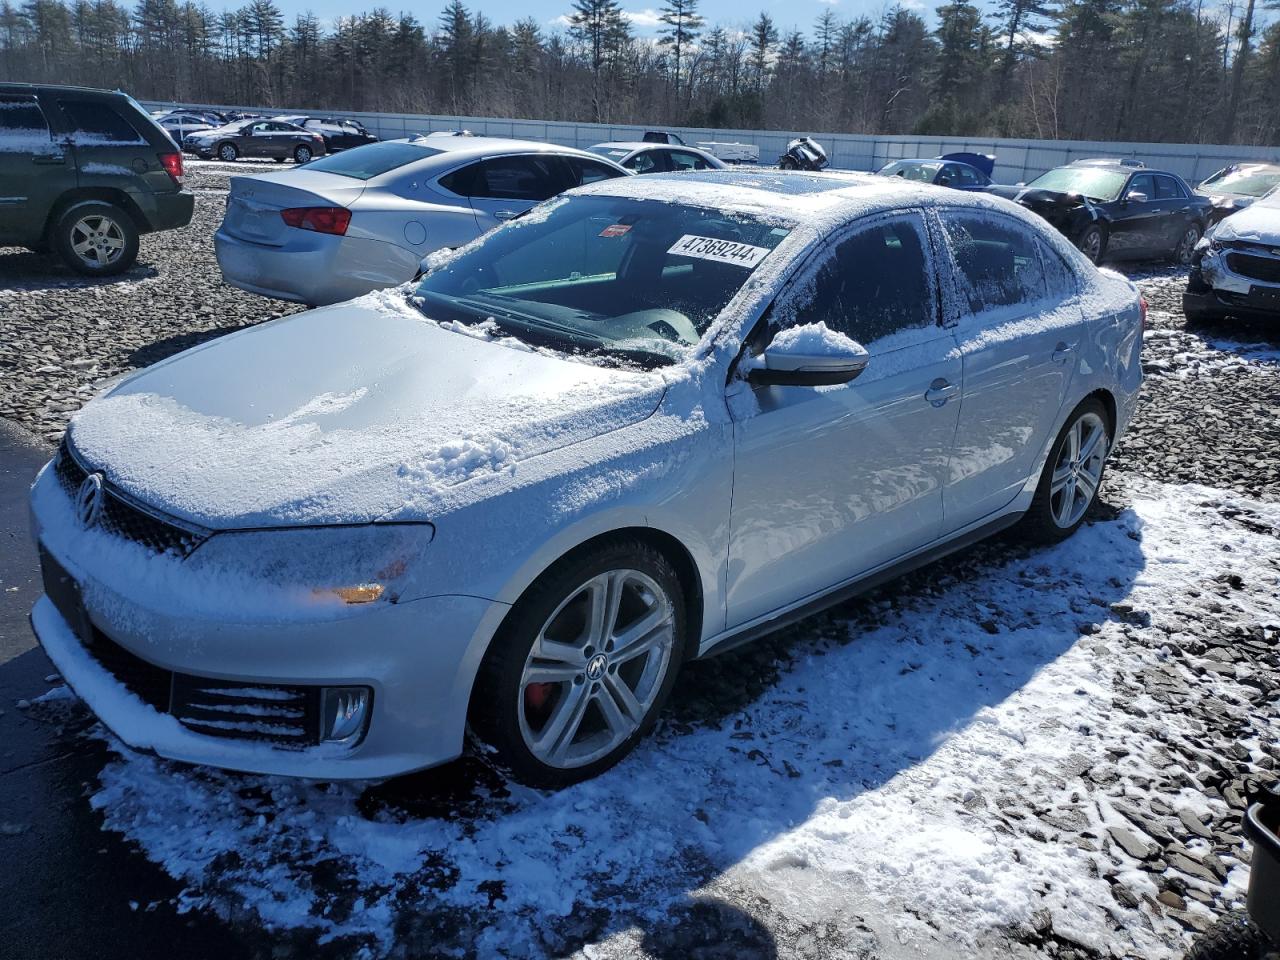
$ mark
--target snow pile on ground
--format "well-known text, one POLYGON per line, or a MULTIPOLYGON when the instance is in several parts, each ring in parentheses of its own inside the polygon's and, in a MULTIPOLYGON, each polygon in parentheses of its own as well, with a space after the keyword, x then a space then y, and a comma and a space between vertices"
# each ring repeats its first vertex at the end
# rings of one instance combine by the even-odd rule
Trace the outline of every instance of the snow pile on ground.
MULTIPOLYGON (((1159 960, 1182 951, 1182 928, 1154 909, 1154 876, 1107 838, 1123 793, 1136 807, 1162 792, 1154 750, 1115 704, 1117 678, 1162 661, 1159 642, 1132 642, 1213 575, 1230 574, 1264 586, 1222 613, 1223 622, 1275 622, 1280 613, 1272 536, 1257 527, 1280 528, 1280 506, 1244 502, 1208 489, 1138 483, 1129 509, 1051 550, 986 549, 997 558, 897 593, 891 588, 854 610, 857 620, 813 620, 796 630, 795 663, 756 700, 710 724, 668 723, 619 768, 596 780, 550 796, 516 787, 430 808, 432 784, 448 782, 449 771, 424 774, 414 788, 429 794, 422 806, 377 802, 364 784, 322 785, 194 770, 119 749, 92 801, 110 829, 122 832, 186 886, 187 906, 242 903, 272 925, 313 928, 320 937, 381 954, 397 942, 505 956, 536 956, 593 944, 591 956, 609 956, 643 925, 709 885, 758 900, 780 915, 825 922, 846 948, 870 934, 903 955, 957 956, 982 940, 1047 928, 1077 944, 1159 960), (1232 510, 1261 520, 1234 523, 1232 510)), ((1142 695, 1147 711, 1171 737, 1186 720, 1142 695)), ((1234 684, 1231 676, 1211 673, 1203 684, 1234 684)))

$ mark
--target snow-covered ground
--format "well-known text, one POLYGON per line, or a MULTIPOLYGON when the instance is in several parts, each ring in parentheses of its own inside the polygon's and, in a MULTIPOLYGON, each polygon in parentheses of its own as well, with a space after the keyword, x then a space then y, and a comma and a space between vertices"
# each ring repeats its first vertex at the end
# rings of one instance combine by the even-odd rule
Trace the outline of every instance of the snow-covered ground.
MULTIPOLYGON (((1221 798, 1208 799, 1177 750, 1207 732, 1195 712, 1172 710, 1168 690, 1179 685, 1249 709, 1253 665, 1205 673, 1186 636, 1186 618, 1211 598, 1219 631, 1267 629, 1274 645, 1280 608, 1276 545, 1280 508, 1208 489, 1124 478, 1109 485, 1110 509, 1063 546, 1036 552, 1009 543, 993 544, 788 632, 781 676, 757 698, 712 720, 671 722, 614 772, 561 793, 545 794, 493 782, 439 807, 361 784, 323 785, 193 770, 130 752, 119 744, 90 800, 110 829, 122 833, 185 885, 184 903, 315 935, 342 956, 416 955, 406 944, 430 944, 440 955, 646 957, 651 929, 699 898, 732 904, 778 956, 1005 956, 1063 942, 1102 956, 1176 957, 1185 946, 1185 929, 1160 893, 1190 887, 1212 900, 1221 883, 1174 868, 1177 839, 1133 816, 1169 812, 1213 824, 1232 814, 1221 798), (1225 601, 1207 591, 1221 583, 1241 584, 1225 601)), ((1191 895, 1175 895, 1185 919, 1211 913, 1191 895)), ((1231 897, 1244 889, 1244 871, 1224 856, 1231 897)), ((1210 841, 1191 836, 1185 855, 1207 854, 1210 841)), ((434 776, 426 773, 412 787, 431 800, 434 776)), ((1260 757, 1265 736, 1244 738, 1243 749, 1260 757)), ((1280 735, 1274 716, 1263 720, 1272 742, 1280 735)))

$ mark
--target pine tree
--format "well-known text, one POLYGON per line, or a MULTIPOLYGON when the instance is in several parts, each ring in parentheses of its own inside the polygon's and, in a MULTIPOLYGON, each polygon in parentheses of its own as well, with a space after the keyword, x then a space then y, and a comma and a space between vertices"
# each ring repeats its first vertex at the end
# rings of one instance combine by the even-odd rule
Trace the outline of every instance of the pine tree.
POLYGON ((659 45, 671 47, 673 58, 673 74, 675 101, 679 103, 683 54, 699 35, 705 20, 697 13, 698 0, 665 0, 659 19, 664 26, 659 33, 659 45))

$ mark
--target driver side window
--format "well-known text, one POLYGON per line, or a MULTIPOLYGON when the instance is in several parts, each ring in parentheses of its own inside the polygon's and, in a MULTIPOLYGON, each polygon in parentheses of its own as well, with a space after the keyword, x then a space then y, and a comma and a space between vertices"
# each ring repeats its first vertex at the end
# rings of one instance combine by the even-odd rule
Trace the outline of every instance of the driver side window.
POLYGON ((935 326, 937 313, 926 250, 925 229, 919 214, 898 214, 859 228, 839 242, 800 286, 800 292, 793 304, 785 304, 776 321, 785 326, 823 322, 831 329, 836 330, 865 345, 904 330, 935 326))

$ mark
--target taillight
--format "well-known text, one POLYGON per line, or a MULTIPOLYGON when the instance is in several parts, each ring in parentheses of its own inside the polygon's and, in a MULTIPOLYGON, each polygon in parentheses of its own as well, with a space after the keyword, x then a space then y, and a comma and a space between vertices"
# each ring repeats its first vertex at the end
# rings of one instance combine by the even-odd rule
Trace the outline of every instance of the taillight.
POLYGON ((179 152, 158 154, 158 158, 166 171, 176 183, 180 184, 184 175, 184 167, 182 154, 179 152))
POLYGON ((1139 300, 1140 304, 1140 329, 1145 332, 1148 314, 1148 304, 1144 296, 1140 296, 1139 300))
POLYGON ((348 209, 341 207, 308 207, 304 208, 290 208, 281 210, 281 217, 288 226, 334 235, 344 235, 350 223, 351 213, 348 209))

